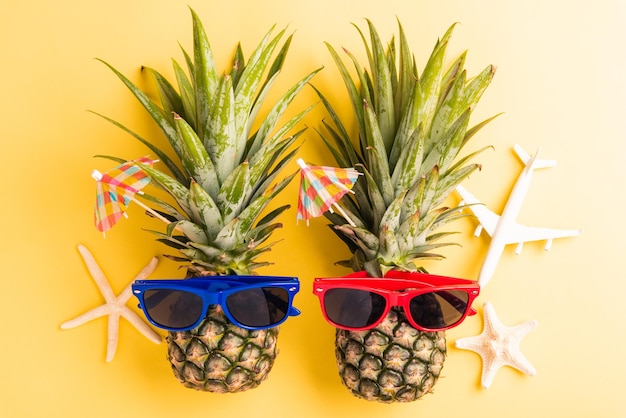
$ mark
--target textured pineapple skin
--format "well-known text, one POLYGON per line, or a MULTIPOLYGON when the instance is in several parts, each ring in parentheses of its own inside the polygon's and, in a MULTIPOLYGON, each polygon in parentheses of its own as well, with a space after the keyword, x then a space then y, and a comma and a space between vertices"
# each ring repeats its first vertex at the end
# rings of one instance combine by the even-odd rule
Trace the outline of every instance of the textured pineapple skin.
POLYGON ((186 387, 202 391, 217 393, 236 393, 257 387, 268 375, 278 354, 277 341, 279 326, 263 330, 247 330, 236 326, 227 319, 219 306, 212 306, 203 322, 194 330, 179 332, 170 331, 167 337, 168 355, 175 377, 186 387))
POLYGON ((336 330, 335 353, 341 382, 356 396, 366 400, 388 403, 414 401, 431 392, 440 375, 446 355, 445 332, 422 332, 412 327, 407 321, 403 309, 393 307, 380 325, 373 329, 361 331, 336 330))

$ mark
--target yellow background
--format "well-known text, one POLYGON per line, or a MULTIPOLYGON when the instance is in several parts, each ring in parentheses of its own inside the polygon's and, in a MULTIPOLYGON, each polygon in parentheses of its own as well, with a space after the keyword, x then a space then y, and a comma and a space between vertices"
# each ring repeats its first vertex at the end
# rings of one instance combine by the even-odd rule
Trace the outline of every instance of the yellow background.
MULTIPOLYGON (((330 0, 188 1, 202 19, 222 69, 240 39, 247 55, 272 23, 296 33, 279 90, 321 65, 326 67, 313 81, 348 116, 348 103, 342 83, 323 43, 347 47, 363 59, 361 41, 351 24, 373 19, 384 41, 396 32, 396 15, 402 21, 421 69, 437 37, 453 22, 460 22, 452 41, 450 59, 465 49, 470 51, 467 66, 471 75, 493 62, 499 70, 474 115, 475 122, 499 112, 506 112, 471 141, 472 150, 491 143, 496 148, 480 156, 483 167, 465 186, 498 212, 521 168, 510 147, 515 143, 559 162, 555 168, 537 172, 519 218, 520 222, 556 228, 583 228, 581 237, 555 241, 552 251, 544 253, 542 244, 529 244, 520 256, 507 249, 490 284, 483 290, 476 307, 490 300, 506 326, 536 318, 540 325, 522 340, 521 349, 538 371, 534 378, 507 367, 499 370, 490 389, 480 388, 481 359, 475 353, 454 348, 454 340, 481 332, 482 314, 447 332, 449 355, 434 393, 415 403, 390 405, 367 402, 351 396, 338 380, 333 353, 334 329, 324 322, 310 287, 313 277, 348 273, 333 263, 347 254, 322 219, 314 219, 309 227, 295 222, 296 181, 280 198, 294 205, 282 219, 285 226, 271 255, 275 264, 262 272, 300 276, 303 289, 295 300, 303 315, 285 322, 278 341, 281 352, 268 380, 255 390, 235 395, 217 395, 187 390, 175 380, 165 359, 166 344, 154 345, 123 319, 117 353, 112 363, 105 363, 106 321, 104 317, 70 330, 60 330, 60 324, 103 302, 75 247, 86 244, 101 265, 117 294, 151 258, 165 250, 141 229, 152 226, 137 207, 103 239, 91 224, 95 186, 89 175, 94 167, 104 171, 112 165, 91 156, 105 153, 133 159, 148 153, 139 143, 87 111, 91 109, 110 116, 149 137, 159 134, 122 84, 95 57, 106 59, 139 85, 147 85, 138 68, 145 64, 171 75, 170 57, 182 60, 178 44, 191 48, 191 19, 186 3, 162 0, 51 1, 45 0, 4 1, 0 14, 0 172, 2 177, 0 299, 0 417, 210 417, 227 416, 290 417, 397 417, 420 416, 464 417, 625 417, 623 391, 626 386, 626 363, 623 359, 626 280, 624 270, 625 90, 625 1, 461 0, 419 1, 330 0)), ((474 224, 468 220, 457 223, 463 247, 448 249, 446 261, 428 267, 435 273, 475 278, 489 241, 471 236, 474 224)), ((317 164, 333 164, 312 128, 300 155, 317 164)), ((154 277, 181 277, 171 261, 162 259, 154 277)), ((307 88, 292 105, 293 112, 317 100, 307 88)), ((305 119, 308 127, 319 127, 323 113, 320 106, 305 119)))

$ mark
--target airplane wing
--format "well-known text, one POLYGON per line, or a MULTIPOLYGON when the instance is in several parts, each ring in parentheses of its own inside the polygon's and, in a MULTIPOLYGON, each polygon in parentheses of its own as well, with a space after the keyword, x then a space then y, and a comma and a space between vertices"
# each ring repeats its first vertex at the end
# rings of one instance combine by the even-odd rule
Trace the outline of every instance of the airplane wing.
POLYGON ((514 150, 519 158, 525 166, 531 165, 533 169, 538 169, 551 167, 555 166, 557 162, 555 160, 537 159, 540 150, 537 150, 536 155, 532 156, 525 151, 520 145, 516 144, 514 146, 514 150))
MULTIPOLYGON (((511 244, 522 244, 526 242, 547 240, 546 249, 550 248, 553 239, 580 235, 581 231, 572 229, 555 229, 536 227, 531 227, 515 223, 508 226, 505 241, 505 245, 511 244)), ((477 237, 483 228, 491 238, 492 238, 501 216, 496 214, 490 210, 462 186, 457 186, 456 190, 459 194, 463 201, 474 214, 479 221, 480 225, 475 234, 477 237)), ((522 251, 520 246, 518 251, 522 251)))
POLYGON ((492 236, 498 223, 500 216, 490 210, 474 196, 464 188, 461 186, 457 186, 456 191, 461 197, 463 201, 477 218, 481 226, 476 231, 475 235, 478 236, 482 228, 490 236, 492 236))
POLYGON ((555 229, 536 227, 530 227, 515 223, 507 231, 506 244, 521 244, 526 242, 547 240, 546 249, 549 249, 553 239, 575 236, 579 235, 581 231, 572 229, 555 229))

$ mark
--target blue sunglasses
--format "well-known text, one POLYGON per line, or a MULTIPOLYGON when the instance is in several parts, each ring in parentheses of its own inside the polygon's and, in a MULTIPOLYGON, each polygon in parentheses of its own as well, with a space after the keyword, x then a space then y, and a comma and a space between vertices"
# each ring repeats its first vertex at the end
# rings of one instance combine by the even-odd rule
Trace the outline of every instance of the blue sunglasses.
POLYGON ((206 316, 210 305, 219 305, 232 323, 244 329, 259 330, 277 326, 286 320, 288 316, 296 316, 300 314, 299 310, 292 306, 293 299, 300 287, 299 280, 295 277, 265 276, 207 276, 178 280, 136 280, 132 285, 133 294, 138 298, 140 307, 150 322, 157 327, 172 331, 183 331, 192 329, 198 326, 206 316))

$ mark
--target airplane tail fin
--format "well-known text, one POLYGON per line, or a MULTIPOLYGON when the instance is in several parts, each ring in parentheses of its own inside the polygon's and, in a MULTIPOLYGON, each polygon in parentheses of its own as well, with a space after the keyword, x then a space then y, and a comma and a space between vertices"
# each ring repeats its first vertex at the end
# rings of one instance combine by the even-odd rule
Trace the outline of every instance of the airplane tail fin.
POLYGON ((540 150, 537 150, 534 156, 529 155, 519 144, 514 144, 514 149, 516 153, 522 162, 526 165, 531 164, 532 169, 538 169, 543 168, 552 167, 556 165, 556 160, 541 160, 537 158, 540 150))

